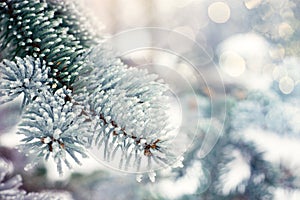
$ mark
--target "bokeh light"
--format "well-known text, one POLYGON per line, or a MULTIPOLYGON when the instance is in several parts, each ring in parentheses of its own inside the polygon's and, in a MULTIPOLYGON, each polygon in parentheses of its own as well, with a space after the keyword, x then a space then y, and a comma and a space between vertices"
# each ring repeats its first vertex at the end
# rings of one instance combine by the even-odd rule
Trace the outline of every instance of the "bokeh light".
POLYGON ((285 22, 281 23, 278 27, 278 32, 280 37, 286 39, 290 37, 294 32, 294 31, 290 24, 289 24, 285 22))
POLYGON ((249 10, 254 8, 258 6, 262 1, 263 0, 245 0, 244 3, 247 9, 249 9, 249 10))
POLYGON ((283 77, 279 80, 279 87, 281 91, 285 94, 289 94, 294 90, 294 86, 295 86, 294 80, 287 76, 283 77))
POLYGON ((232 51, 226 51, 221 54, 219 62, 221 69, 223 70, 229 75, 233 77, 235 77, 239 76, 243 74, 246 68, 246 63, 243 57, 242 57, 238 54, 232 51))
POLYGON ((228 5, 224 2, 213 2, 208 8, 208 15, 211 20, 216 23, 224 23, 228 21, 230 17, 230 9, 228 5))

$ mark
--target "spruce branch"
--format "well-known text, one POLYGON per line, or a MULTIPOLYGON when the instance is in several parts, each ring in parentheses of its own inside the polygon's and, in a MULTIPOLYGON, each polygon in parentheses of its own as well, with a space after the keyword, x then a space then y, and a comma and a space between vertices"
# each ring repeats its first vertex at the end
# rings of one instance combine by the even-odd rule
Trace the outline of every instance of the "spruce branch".
POLYGON ((18 133, 25 136, 22 147, 24 151, 36 155, 35 163, 42 158, 47 160, 51 154, 57 165, 58 172, 62 173, 62 162, 71 169, 70 158, 80 164, 78 156, 86 157, 86 149, 96 145, 103 150, 103 156, 105 160, 113 160, 116 154, 120 154, 119 167, 125 169, 132 167, 139 171, 141 166, 146 166, 153 181, 155 176, 152 170, 153 162, 163 166, 170 165, 176 161, 176 156, 170 152, 170 129, 166 112, 167 108, 165 92, 169 89, 156 75, 150 74, 145 70, 128 67, 107 48, 105 42, 100 42, 99 37, 95 34, 89 32, 88 27, 81 23, 84 19, 73 4, 68 2, 51 0, 0 0, 1 28, 0 38, 2 55, 12 61, 4 60, 1 65, 1 74, 0 94, 4 99, 1 103, 10 101, 20 94, 24 92, 24 112, 18 133))
POLYGON ((70 2, 68 1, 54 0, 50 0, 48 1, 50 6, 57 10, 56 14, 57 18, 61 18, 63 21, 63 27, 64 25, 67 29, 68 27, 68 33, 72 35, 74 35, 84 48, 88 48, 99 42, 102 38, 98 33, 98 32, 92 30, 98 30, 99 28, 93 26, 92 23, 86 23, 92 20, 87 17, 91 17, 86 15, 88 13, 83 13, 83 9, 79 2, 75 1, 70 2))
POLYGON ((54 1, 50 1, 40 0, 36 1, 28 0, 0 0, 0 19, 1 33, 0 38, 1 44, 0 50, 5 52, 3 56, 10 60, 16 56, 23 57, 27 55, 45 60, 47 65, 51 68, 51 76, 54 80, 53 87, 58 88, 65 86, 69 88, 71 83, 75 80, 78 75, 76 71, 81 65, 83 63, 75 59, 86 51, 87 44, 87 40, 92 37, 87 37, 86 29, 80 29, 80 26, 73 22, 77 19, 72 14, 67 3, 58 3, 54 1), (75 32, 74 28, 78 28, 75 32))
POLYGON ((0 86, 0 104, 2 104, 12 100, 18 96, 23 93, 24 97, 23 106, 27 104, 33 100, 33 99, 42 88, 46 87, 53 81, 48 76, 50 69, 49 67, 46 67, 45 62, 38 59, 34 59, 31 57, 27 56, 23 59, 17 57, 15 58, 16 62, 9 61, 4 59, 0 64, 0 75, 1 79, 0 86))
POLYGON ((162 165, 167 165, 176 161, 176 156, 170 153, 165 142, 168 137, 169 129, 167 122, 166 108, 167 97, 163 94, 167 90, 167 86, 159 81, 157 75, 149 74, 147 71, 129 67, 123 64, 120 59, 114 57, 112 53, 102 45, 93 48, 85 58, 86 63, 92 70, 87 73, 83 72, 84 76, 79 76, 78 80, 73 84, 74 100, 78 103, 85 106, 85 110, 84 114, 95 120, 100 121, 100 123, 94 123, 94 143, 99 148, 104 146, 104 160, 113 160, 117 152, 120 151, 122 155, 118 167, 127 169, 131 160, 136 164, 136 169, 139 170, 142 160, 145 159, 150 170, 152 162, 162 165))
POLYGON ((67 90, 63 89, 59 89, 53 94, 46 90, 41 91, 36 98, 34 102, 27 107, 23 115, 23 119, 19 126, 19 134, 23 134, 25 137, 22 141, 26 143, 20 146, 23 151, 36 155, 36 162, 32 163, 36 164, 42 156, 46 161, 51 154, 57 165, 58 172, 62 175, 62 162, 64 162, 67 167, 71 168, 70 158, 80 165, 81 163, 78 157, 78 153, 82 157, 87 157, 84 148, 85 135, 89 132, 88 123, 85 123, 86 118, 80 114, 82 109, 79 105, 74 106, 70 101, 64 101, 68 94, 69 95, 67 90))

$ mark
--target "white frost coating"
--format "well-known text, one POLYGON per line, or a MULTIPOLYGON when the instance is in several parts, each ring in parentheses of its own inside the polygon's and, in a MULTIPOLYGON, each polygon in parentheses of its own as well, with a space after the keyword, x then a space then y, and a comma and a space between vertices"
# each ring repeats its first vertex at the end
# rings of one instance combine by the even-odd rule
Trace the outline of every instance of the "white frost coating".
POLYGON ((49 137, 47 137, 44 139, 44 143, 48 144, 51 140, 51 138, 49 137))
POLYGON ((22 184, 22 179, 20 175, 17 175, 7 180, 4 178, 9 174, 10 174, 12 170, 12 166, 11 163, 8 162, 0 157, 0 199, 13 199, 10 197, 14 197, 14 199, 21 199, 22 197, 25 193, 26 192, 19 189, 19 188, 22 184))
POLYGON ((31 57, 28 56, 23 59, 16 57, 16 63, 8 60, 3 60, 0 64, 0 104, 8 102, 14 99, 23 92, 24 94, 24 105, 31 101, 36 94, 38 90, 46 88, 46 86, 50 80, 52 79, 48 78, 49 68, 46 67, 45 63, 41 63, 39 60, 35 60, 31 57))
POLYGON ((185 175, 175 180, 171 179, 165 179, 161 181, 160 181, 152 188, 154 193, 155 192, 156 192, 162 195, 167 199, 177 199, 184 195, 196 194, 195 193, 201 183, 203 177, 205 176, 202 169, 202 165, 200 161, 196 161, 191 164, 192 165, 187 168, 186 171, 185 175))
POLYGON ((239 102, 232 111, 232 126, 238 133, 245 129, 252 128, 260 128, 280 134, 285 135, 298 135, 300 128, 299 122, 300 116, 300 110, 297 102, 286 102, 282 100, 273 94, 274 93, 269 94, 264 92, 257 91, 248 94, 250 95, 244 100, 239 102))
MULTIPOLYGON (((222 193, 222 194, 227 195, 232 191, 234 191, 243 181, 247 181, 250 177, 251 173, 250 170, 249 161, 246 160, 238 150, 234 150, 232 154, 234 158, 234 159, 227 164, 226 165, 224 171, 228 172, 223 174, 220 177, 220 178, 222 185, 221 189, 222 193)), ((240 191, 243 192, 245 191, 240 191)))
POLYGON ((183 163, 184 157, 182 156, 171 166, 174 168, 183 168, 184 167, 183 163))
POLYGON ((19 126, 20 128, 18 133, 25 135, 24 142, 21 146, 23 151, 33 155, 36 163, 41 159, 45 158, 47 160, 49 156, 53 157, 56 163, 58 172, 62 175, 62 162, 71 169, 71 165, 70 161, 74 160, 76 163, 80 164, 78 157, 79 153, 81 157, 86 157, 83 146, 85 145, 84 142, 88 136, 90 124, 83 122, 87 119, 76 110, 82 110, 82 107, 78 106, 74 106, 70 101, 64 101, 63 105, 60 101, 64 99, 68 95, 71 93, 63 88, 58 90, 53 94, 45 90, 40 93, 38 98, 31 104, 29 104, 23 115, 23 119, 19 126), (78 115, 73 114, 78 112, 78 115), (44 117, 40 117, 41 114, 44 117))
POLYGON ((140 175, 136 175, 136 180, 137 182, 141 182, 143 177, 143 175, 139 174, 140 175))
POLYGON ((62 132, 60 129, 56 129, 53 134, 54 139, 58 140, 57 139, 61 136, 59 135, 63 133, 62 132))
POLYGON ((148 173, 148 176, 151 182, 155 182, 156 173, 152 171, 148 173))
POLYGON ((12 171, 12 166, 10 162, 8 162, 0 157, 0 199, 7 200, 13 200, 11 199, 21 200, 71 200, 73 199, 70 193, 66 192, 50 191, 45 191, 38 193, 36 192, 32 192, 28 193, 20 188, 22 185, 22 178, 20 175, 16 175, 12 177, 10 177, 10 175, 12 171))
MULTIPOLYGON (((75 92, 74 101, 79 102, 85 106, 86 110, 91 119, 96 118, 102 123, 102 127, 100 131, 95 131, 93 143, 104 151, 104 160, 110 161, 115 154, 121 154, 115 157, 121 160, 117 165, 121 168, 126 170, 129 166, 133 170, 139 171, 139 167, 142 166, 150 171, 155 166, 159 165, 160 167, 173 164, 176 160, 176 158, 167 147, 168 132, 173 128, 169 127, 167 113, 168 103, 168 97, 164 94, 168 89, 167 85, 158 80, 158 75, 149 74, 147 70, 140 69, 126 66, 107 49, 104 44, 100 44, 89 52, 85 58, 86 67, 82 68, 85 70, 75 83, 72 85, 75 92), (110 141, 114 144, 109 145, 110 141), (86 73, 89 67, 90 71, 86 73), (133 169, 136 165, 137 169, 133 169)), ((154 176, 150 176, 152 180, 155 180, 154 176)))

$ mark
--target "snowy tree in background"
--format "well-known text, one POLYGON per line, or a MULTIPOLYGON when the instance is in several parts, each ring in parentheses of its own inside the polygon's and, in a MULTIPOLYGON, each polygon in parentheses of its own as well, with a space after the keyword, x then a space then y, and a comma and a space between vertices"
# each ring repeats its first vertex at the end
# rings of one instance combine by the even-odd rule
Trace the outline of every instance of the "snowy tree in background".
POLYGON ((8 161, 2 158, 0 160, 0 187, 0 195, 1 199, 5 200, 14 199, 26 200, 35 199, 51 199, 55 200, 64 199, 72 199, 70 194, 66 193, 68 192, 63 192, 55 191, 55 194, 52 193, 54 192, 46 191, 38 193, 32 192, 33 193, 28 193, 20 188, 22 185, 22 179, 20 175, 15 175, 17 176, 10 177, 10 173, 11 174, 13 169, 12 164, 8 161))

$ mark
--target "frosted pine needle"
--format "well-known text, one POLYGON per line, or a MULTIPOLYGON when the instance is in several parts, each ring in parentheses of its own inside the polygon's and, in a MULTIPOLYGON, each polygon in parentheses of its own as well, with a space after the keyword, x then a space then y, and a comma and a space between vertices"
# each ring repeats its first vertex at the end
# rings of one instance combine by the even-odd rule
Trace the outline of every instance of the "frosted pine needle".
POLYGON ((68 167, 71 168, 70 158, 72 158, 76 163, 81 164, 78 158, 78 153, 82 157, 86 157, 83 146, 85 141, 84 137, 88 132, 88 123, 84 123, 87 119, 81 115, 81 108, 67 100, 69 97, 70 93, 64 89, 58 89, 54 95, 47 91, 43 91, 36 99, 25 111, 23 116, 23 120, 19 126, 19 134, 25 135, 25 138, 21 141, 25 143, 21 146, 24 151, 28 152, 38 160, 42 158, 47 160, 51 154, 57 164, 57 168, 60 174, 62 173, 62 162, 68 167))
POLYGON ((91 120, 95 121, 94 126, 94 143, 104 154, 99 156, 108 161, 113 160, 119 152, 119 167, 126 170, 130 168, 140 171, 141 166, 148 170, 152 169, 154 164, 157 164, 165 166, 175 161, 175 156, 171 154, 167 148, 168 135, 170 131, 168 126, 168 117, 166 112, 168 99, 165 93, 168 87, 159 80, 157 75, 150 74, 145 70, 135 68, 131 68, 122 63, 120 59, 114 57, 112 53, 101 44, 90 51, 85 60, 86 65, 90 68, 90 71, 86 70, 73 85, 75 93, 74 100, 85 106, 86 114, 91 120))
POLYGON ((18 96, 23 93, 24 95, 24 104, 27 104, 36 94, 40 90, 46 86, 52 79, 48 78, 49 68, 47 68, 44 62, 42 62, 38 59, 34 59, 28 56, 23 59, 16 57, 16 62, 5 60, 3 60, 0 64, 0 104, 2 104, 12 100, 18 96))

